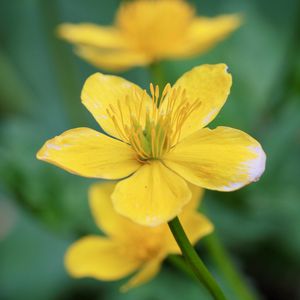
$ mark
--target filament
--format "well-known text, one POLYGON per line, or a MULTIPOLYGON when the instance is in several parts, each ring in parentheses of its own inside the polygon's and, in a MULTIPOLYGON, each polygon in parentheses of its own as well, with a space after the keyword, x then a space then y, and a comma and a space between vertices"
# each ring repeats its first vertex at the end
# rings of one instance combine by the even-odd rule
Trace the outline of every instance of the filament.
POLYGON ((120 138, 131 146, 134 150, 139 161, 145 163, 149 160, 154 159, 159 159, 175 145, 180 140, 182 129, 189 116, 199 108, 201 104, 200 98, 194 99, 189 99, 187 92, 181 87, 172 88, 169 83, 165 86, 161 93, 158 85, 154 86, 151 82, 150 87, 150 100, 145 90, 141 92, 134 88, 131 94, 126 95, 123 99, 118 100, 114 105, 110 104, 107 109, 107 113, 113 124, 120 138))

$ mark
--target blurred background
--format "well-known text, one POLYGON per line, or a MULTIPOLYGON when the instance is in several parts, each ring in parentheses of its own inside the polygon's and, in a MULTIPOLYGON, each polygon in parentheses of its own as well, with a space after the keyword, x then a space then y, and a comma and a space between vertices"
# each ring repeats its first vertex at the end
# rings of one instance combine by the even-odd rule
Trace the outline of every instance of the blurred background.
MULTIPOLYGON (((163 266, 162 272, 151 282, 126 294, 118 294, 119 283, 104 283, 90 279, 72 280, 63 268, 63 258, 66 248, 81 235, 97 231, 89 213, 86 189, 92 181, 69 174, 55 167, 36 160, 35 153, 46 140, 70 128, 81 126, 97 128, 96 123, 80 102, 80 91, 85 79, 97 69, 76 57, 69 45, 56 37, 55 27, 62 22, 91 22, 110 25, 120 1, 80 0, 13 0, 0 2, 0 255, 0 300, 63 300, 122 299, 157 300, 164 299, 209 300, 210 298, 204 290, 167 262, 163 266)), ((279 300, 300 300, 300 66, 300 0, 226 0, 189 1, 196 6, 198 14, 212 16, 225 13, 242 12, 245 19, 242 27, 208 53, 193 59, 168 62, 163 62, 163 67, 172 84, 183 72, 198 64, 223 62, 229 65, 233 78, 232 92, 227 103, 211 127, 218 125, 231 126, 246 131, 259 140, 265 148, 268 158, 266 171, 260 182, 233 193, 206 192, 203 208, 214 223, 219 236, 232 257, 233 261, 260 299, 279 300)), ((234 293, 228 281, 208 253, 202 240, 197 247, 209 268, 215 274, 230 300, 240 300, 234 293)), ((146 69, 137 68, 121 75, 147 88, 151 76, 146 69)))

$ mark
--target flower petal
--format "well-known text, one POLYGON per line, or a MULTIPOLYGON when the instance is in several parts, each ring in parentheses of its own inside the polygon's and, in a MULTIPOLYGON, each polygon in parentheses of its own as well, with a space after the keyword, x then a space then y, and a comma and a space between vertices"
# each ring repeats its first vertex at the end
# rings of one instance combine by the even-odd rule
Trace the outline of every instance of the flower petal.
MULTIPOLYGON (((187 101, 190 103, 200 103, 189 115, 185 122, 183 124, 181 130, 181 139, 202 128, 214 119, 224 104, 229 94, 232 81, 231 75, 227 71, 228 67, 224 64, 218 64, 214 65, 202 65, 194 68, 183 75, 175 84, 169 93, 172 93, 172 90, 177 89, 185 90, 186 97, 176 99, 174 111, 179 106, 183 106, 187 101)), ((169 100, 167 98, 163 105, 167 105, 169 100)))
POLYGON ((97 73, 90 76, 86 81, 83 88, 81 96, 83 103, 92 114, 99 124, 107 133, 120 139, 126 140, 123 133, 126 125, 130 128, 131 126, 131 119, 133 114, 140 114, 141 118, 145 118, 146 107, 151 101, 150 97, 140 88, 136 85, 118 76, 104 75, 100 73, 97 73), (118 126, 115 125, 117 121, 118 126))
POLYGON ((59 36, 70 42, 74 44, 85 45, 96 47, 109 50, 122 48, 126 48, 127 46, 126 42, 123 38, 121 33, 116 28, 108 26, 101 26, 89 23, 73 24, 67 23, 63 23, 58 28, 58 32, 59 36))
POLYGON ((188 203, 184 208, 184 209, 182 212, 181 216, 193 212, 197 211, 203 198, 204 193, 204 189, 198 186, 188 183, 189 188, 192 194, 191 200, 188 203))
POLYGON ((134 175, 118 183, 112 195, 113 204, 117 212, 133 220, 133 221, 142 225, 151 226, 155 226, 168 221, 180 213, 182 208, 191 198, 191 193, 186 182, 183 179, 167 168, 160 161, 152 161, 151 163, 143 165, 134 175))
POLYGON ((139 268, 140 262, 127 253, 123 245, 115 241, 106 238, 95 236, 88 236, 81 239, 74 243, 67 251, 65 257, 65 264, 66 268, 71 275, 78 278, 83 277, 91 277, 100 280, 117 280, 132 273, 139 268))
POLYGON ((83 58, 91 64, 97 67, 110 71, 119 72, 124 71, 133 67, 145 66, 151 63, 151 59, 144 54, 144 53, 133 50, 125 49, 112 49, 108 51, 99 48, 87 46, 78 46, 75 50, 76 54, 83 58))
POLYGON ((128 282, 121 287, 121 292, 126 292, 130 289, 137 287, 146 282, 151 280, 159 271, 162 263, 161 259, 155 259, 146 263, 128 282))
POLYGON ((214 229, 213 225, 207 217, 202 214, 199 213, 195 213, 191 215, 187 217, 188 216, 181 216, 181 220, 186 233, 189 239, 193 245, 203 237, 211 233, 214 229))
POLYGON ((124 143, 109 137, 94 130, 87 128, 77 128, 66 131, 59 136, 47 141, 37 154, 38 159, 51 163, 72 173, 86 177, 113 179, 126 177, 138 169, 141 166, 135 158, 135 154, 131 147, 124 143))
POLYGON ((191 24, 186 37, 185 43, 182 42, 181 57, 187 56, 185 57, 191 56, 205 52, 219 42, 226 38, 231 32, 235 30, 240 26, 241 22, 241 16, 237 14, 233 14, 231 15, 221 15, 213 18, 201 17, 195 18, 191 24))
POLYGON ((134 223, 128 219, 122 216, 115 211, 112 204, 111 197, 116 185, 116 183, 106 182, 99 183, 93 184, 89 190, 89 200, 92 213, 95 221, 100 229, 108 235, 112 237, 127 237, 137 230, 140 226, 134 223))
POLYGON ((75 52, 90 63, 101 68, 112 71, 122 71, 135 66, 143 66, 150 63, 149 57, 147 57, 144 53, 133 50, 127 39, 123 37, 123 35, 117 28, 109 26, 101 26, 89 23, 73 24, 66 23, 58 26, 58 32, 61 37, 70 42, 76 45, 75 52))
POLYGON ((168 153, 164 156, 164 163, 171 169, 192 183, 199 186, 209 189, 223 191, 230 191, 238 189, 254 181, 257 181, 264 171, 266 156, 260 144, 254 139, 245 133, 239 130, 227 127, 219 127, 213 130, 207 128, 200 130, 192 135, 183 140, 178 144, 168 153))

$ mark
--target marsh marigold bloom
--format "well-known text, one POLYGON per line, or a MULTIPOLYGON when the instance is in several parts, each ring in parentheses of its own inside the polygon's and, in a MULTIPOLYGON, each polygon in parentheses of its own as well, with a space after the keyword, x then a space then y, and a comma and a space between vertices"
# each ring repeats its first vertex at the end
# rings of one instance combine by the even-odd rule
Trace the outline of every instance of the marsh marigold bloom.
POLYGON ((81 97, 84 104, 109 136, 88 128, 78 128, 70 130, 46 142, 36 156, 40 159, 56 165, 72 173, 87 177, 111 179, 121 179, 112 193, 112 198, 115 209, 121 214, 143 225, 155 226, 170 220, 180 213, 182 207, 190 201, 191 195, 187 182, 204 188, 221 191, 233 191, 259 179, 265 168, 265 154, 258 142, 242 131, 227 127, 218 127, 212 130, 204 127, 214 119, 225 102, 230 90, 232 80, 225 64, 199 66, 184 74, 172 87, 168 83, 160 94, 159 88, 150 85, 151 96, 134 84, 119 77, 97 73, 89 77, 84 85, 81 97))
POLYGON ((114 26, 100 26, 88 23, 78 24, 62 24, 59 28, 59 35, 76 46, 75 50, 77 54, 91 63, 99 67, 110 70, 122 70, 137 66, 147 65, 157 60, 189 57, 204 52, 226 37, 230 33, 238 27, 240 23, 240 17, 237 15, 223 15, 211 18, 205 17, 197 17, 193 8, 186 2, 182 0, 138 0, 134 1, 128 1, 121 5, 116 15, 114 26))
MULTIPOLYGON (((124 291, 135 286, 139 285, 155 276, 159 270, 162 262, 167 255, 172 254, 180 254, 180 251, 166 223, 156 227, 147 227, 139 225, 116 213, 112 205, 111 196, 114 190, 114 183, 99 183, 92 186, 89 194, 91 210, 97 225, 107 236, 102 236, 92 235, 82 238, 73 244, 68 250, 65 257, 65 265, 69 273, 75 277, 92 277, 97 279, 106 281, 117 280, 136 272, 134 276, 122 288, 124 291)), ((192 199, 179 217, 192 243, 196 243, 199 239, 208 234, 213 230, 213 226, 206 217, 197 212, 197 208, 202 197, 203 190, 198 187, 189 185, 192 191, 192 199)))

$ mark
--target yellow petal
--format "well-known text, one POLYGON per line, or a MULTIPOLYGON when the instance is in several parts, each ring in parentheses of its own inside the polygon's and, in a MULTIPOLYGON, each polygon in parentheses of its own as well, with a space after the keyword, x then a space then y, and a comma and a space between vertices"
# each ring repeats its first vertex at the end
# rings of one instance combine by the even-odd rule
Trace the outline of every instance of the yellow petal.
POLYGON ((94 130, 87 128, 76 128, 65 132, 59 136, 47 141, 37 154, 38 159, 51 163, 72 173, 86 177, 113 179, 122 178, 127 176, 137 170, 140 166, 131 147, 124 143, 109 137, 94 130))
POLYGON ((226 38, 231 32, 235 30, 240 26, 241 22, 241 16, 236 14, 230 15, 221 15, 213 18, 201 17, 195 18, 191 24, 186 37, 185 43, 182 43, 182 48, 178 51, 181 51, 181 57, 187 56, 185 57, 191 56, 202 53, 208 50, 216 44, 226 38))
MULTIPOLYGON (((226 101, 227 97, 229 94, 232 81, 231 75, 228 73, 226 64, 217 64, 215 65, 202 65, 194 68, 183 75, 175 84, 170 92, 170 96, 173 89, 178 89, 185 90, 186 97, 176 99, 174 111, 178 107, 183 105, 182 101, 193 103, 200 103, 189 115, 186 121, 182 124, 181 133, 181 139, 202 128, 214 119, 226 101)), ((167 98, 163 105, 167 106, 169 101, 167 98)), ((175 127, 178 124, 174 124, 175 127)))
POLYGON ((192 194, 191 200, 188 203, 184 208, 184 209, 182 212, 181 216, 185 214, 189 214, 189 213, 197 211, 203 198, 204 193, 204 189, 198 186, 188 183, 189 188, 192 194))
POLYGON ((125 277, 139 268, 140 262, 132 258, 126 251, 122 244, 106 238, 95 236, 88 236, 81 239, 74 243, 67 251, 65 257, 65 265, 68 272, 74 277, 91 277, 100 280, 116 280, 125 277))
POLYGON ((103 183, 99 183, 93 184, 89 190, 89 200, 92 213, 96 223, 97 223, 98 227, 108 235, 112 237, 130 237, 131 233, 135 231, 136 227, 141 227, 128 219, 116 213, 113 207, 111 199, 111 195, 113 192, 116 185, 115 183, 107 182, 103 183))
POLYGON ((113 204, 117 212, 133 220, 133 221, 142 225, 151 226, 155 226, 168 221, 180 213, 182 208, 191 198, 191 193, 186 183, 183 179, 167 168, 160 161, 152 161, 151 163, 143 165, 134 175, 118 183, 112 195, 113 204))
POLYGON ((145 66, 151 63, 151 59, 144 54, 144 53, 133 50, 121 49, 112 49, 108 51, 94 47, 86 46, 78 46, 75 50, 76 54, 87 61, 91 64, 102 69, 110 71, 119 72, 124 71, 133 67, 145 66))
POLYGON ((127 47, 126 42, 120 33, 116 28, 107 26, 100 26, 93 24, 89 23, 73 24, 68 23, 64 23, 58 27, 58 32, 59 36, 72 43, 82 45, 87 45, 100 48, 109 50, 123 48, 127 47))
POLYGON ((137 274, 136 274, 125 284, 121 287, 121 292, 126 292, 130 289, 137 287, 144 283, 149 281, 159 272, 161 265, 161 259, 155 259, 146 263, 137 274))
POLYGON ((202 214, 198 213, 194 213, 187 218, 186 216, 181 216, 180 219, 187 235, 189 239, 193 245, 202 238, 212 232, 214 228, 212 223, 211 223, 207 217, 202 214))
POLYGON ((140 88, 136 85, 118 76, 104 75, 100 73, 95 73, 87 79, 84 85, 81 96, 83 103, 92 114, 99 124, 107 133, 120 139, 125 139, 123 134, 125 126, 131 127, 131 115, 137 111, 141 112, 141 118, 145 118, 146 105, 151 102, 150 97, 140 88), (112 120, 115 116, 116 121, 112 120), (118 126, 115 125, 117 121, 118 126))
POLYGON ((143 53, 132 48, 128 41, 117 28, 109 26, 103 26, 87 23, 77 24, 79 25, 66 23, 58 26, 58 32, 61 37, 76 45, 75 51, 78 55, 93 65, 111 71, 122 71, 135 66, 143 66, 149 64, 150 62, 149 58, 143 53))
POLYGON ((223 191, 232 191, 240 188, 247 184, 258 180, 264 171, 266 156, 260 144, 254 139, 245 133, 239 130, 227 127, 219 127, 213 130, 207 128, 200 130, 183 140, 178 144, 168 153, 164 156, 164 163, 171 169, 192 183, 199 186, 209 189, 223 191))
POLYGON ((89 199, 92 213, 96 222, 100 229, 106 233, 109 236, 124 242, 127 249, 130 249, 131 254, 134 255, 142 260, 148 260, 152 255, 159 256, 165 253, 164 240, 165 233, 168 229, 166 224, 154 227, 150 227, 142 226, 117 213, 113 207, 111 197, 115 187, 114 183, 108 182, 104 183, 93 184, 89 191, 89 199))

